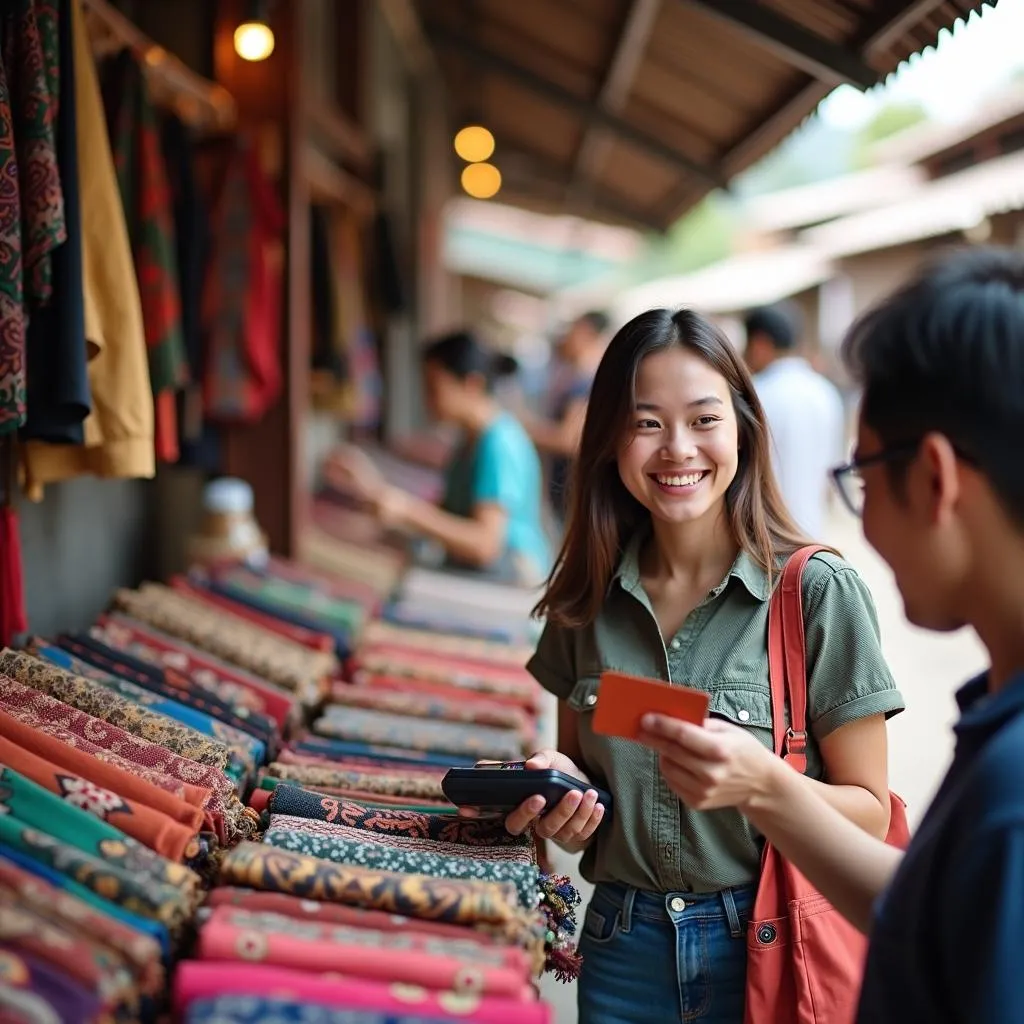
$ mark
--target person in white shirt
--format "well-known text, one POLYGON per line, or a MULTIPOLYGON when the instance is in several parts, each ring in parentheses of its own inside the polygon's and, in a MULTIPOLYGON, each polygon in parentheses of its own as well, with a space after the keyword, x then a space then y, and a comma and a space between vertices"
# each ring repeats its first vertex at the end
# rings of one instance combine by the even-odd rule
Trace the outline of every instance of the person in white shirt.
POLYGON ((799 351, 801 319, 797 310, 787 303, 753 309, 745 318, 746 342, 745 359, 753 374, 757 393, 763 405, 772 436, 775 467, 785 502, 790 512, 808 536, 821 539, 825 534, 830 468, 842 459, 845 442, 845 417, 842 399, 838 390, 827 378, 815 371, 799 351))

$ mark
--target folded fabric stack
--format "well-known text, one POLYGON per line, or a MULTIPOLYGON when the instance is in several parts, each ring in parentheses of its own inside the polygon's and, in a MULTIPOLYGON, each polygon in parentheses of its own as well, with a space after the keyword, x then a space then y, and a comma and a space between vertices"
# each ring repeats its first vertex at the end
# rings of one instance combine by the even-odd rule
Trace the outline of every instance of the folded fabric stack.
MULTIPOLYGON (((522 670, 526 648, 477 636, 472 623, 437 633, 380 620, 380 610, 401 588, 402 561, 391 550, 321 534, 318 566, 275 559, 259 570, 230 564, 116 593, 108 610, 83 632, 31 640, 23 651, 0 651, 0 1021, 155 1021, 173 1006, 184 1021, 485 1021, 546 1022, 550 1016, 533 983, 544 968, 570 978, 578 966, 571 944, 577 896, 565 880, 542 874, 533 837, 512 837, 495 821, 460 818, 439 785, 447 768, 483 759, 512 760, 537 745, 541 703, 537 687, 522 670)), ((512 600, 491 594, 489 608, 512 600)))
MULTIPOLYGON (((306 1011, 326 1014, 339 1008, 379 1015, 351 1020, 547 1021, 550 1010, 538 1000, 533 980, 545 967, 569 979, 578 967, 572 941, 578 897, 565 879, 541 874, 534 837, 510 837, 499 820, 461 818, 443 796, 440 780, 451 765, 520 758, 538 742, 540 691, 523 669, 526 649, 452 633, 433 633, 369 619, 358 629, 343 621, 354 578, 335 570, 334 589, 321 577, 301 580, 294 569, 288 597, 265 594, 269 610, 285 599, 294 620, 307 625, 342 624, 349 651, 345 681, 337 681, 308 731, 298 731, 262 771, 249 803, 264 816, 262 843, 243 843, 228 854, 204 911, 194 959, 180 966, 175 982, 176 1006, 185 1021, 250 1020, 259 1012, 299 1020, 306 1011)), ((337 567, 350 555, 350 541, 324 538, 325 549, 336 543, 341 556, 327 560, 337 567)), ((220 568, 209 577, 215 585, 226 577, 220 568)))

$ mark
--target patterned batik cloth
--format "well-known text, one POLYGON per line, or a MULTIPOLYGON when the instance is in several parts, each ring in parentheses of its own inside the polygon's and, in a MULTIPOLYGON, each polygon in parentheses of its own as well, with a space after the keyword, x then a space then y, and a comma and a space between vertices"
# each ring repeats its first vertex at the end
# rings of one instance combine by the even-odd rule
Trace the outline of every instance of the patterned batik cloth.
POLYGON ((157 942, 107 914, 96 910, 83 901, 8 861, 0 860, 0 893, 7 893, 16 898, 19 905, 32 910, 63 930, 91 937, 122 956, 133 972, 141 991, 146 995, 154 996, 161 992, 165 983, 165 973, 161 960, 161 949, 157 942))
POLYGON ((130 865, 120 866, 86 853, 26 825, 10 814, 0 814, 0 846, 7 846, 66 876, 100 897, 133 913, 164 925, 175 934, 192 915, 192 901, 186 893, 171 886, 153 881, 140 869, 132 870, 130 865))
MULTIPOLYGON (((296 749, 295 745, 286 747, 279 752, 277 761, 284 764, 389 774, 409 775, 420 779, 432 779, 440 784, 451 765, 440 766, 420 761, 400 761, 380 754, 372 755, 329 755, 319 744, 313 745, 308 737, 301 743, 302 749, 296 749)), ((370 748, 378 751, 382 748, 370 748)))
POLYGON ((507 963, 498 950, 474 943, 412 933, 378 932, 370 929, 304 922, 285 916, 220 907, 202 927, 199 939, 199 959, 230 962, 240 960, 292 969, 306 969, 315 963, 317 970, 380 981, 413 984, 427 988, 519 999, 527 998, 531 992, 525 956, 518 970, 507 963))
POLYGON ((0 764, 5 764, 68 804, 112 825, 168 859, 177 862, 182 860, 197 832, 173 820, 167 815, 141 802, 124 798, 117 792, 101 787, 79 775, 67 771, 0 736, 0 764))
POLYGON ((156 942, 160 950, 162 962, 165 967, 170 966, 171 944, 169 929, 160 922, 133 912, 99 895, 87 886, 78 882, 65 873, 21 851, 8 846, 0 850, 0 864, 11 865, 71 896, 97 912, 112 918, 117 922, 156 942))
POLYGON ((314 722, 313 730, 320 735, 363 744, 381 744, 421 751, 476 759, 511 760, 524 754, 523 738, 517 730, 475 724, 471 726, 435 720, 413 718, 407 715, 367 709, 334 705, 326 707, 323 715, 314 722))
POLYGON ((133 735, 124 730, 71 707, 58 700, 0 674, 0 702, 6 711, 22 721, 55 734, 49 727, 55 723, 61 723, 55 728, 68 731, 127 758, 144 767, 153 769, 194 786, 206 787, 211 793, 205 809, 222 840, 254 833, 254 822, 238 799, 232 784, 221 772, 178 755, 155 743, 133 735))
POLYGON ((73 979, 64 971, 53 967, 50 963, 7 944, 0 943, 0 1020, 34 1024, 60 1024, 67 1021, 91 1021, 102 1019, 103 1003, 99 996, 73 979))
POLYGON ((348 1010, 283 999, 237 996, 222 996, 214 999, 200 1000, 191 1005, 184 1019, 184 1024, 443 1024, 448 1018, 413 1016, 402 1013, 382 1013, 366 1010, 348 1010))
POLYGON ((439 781, 435 779, 386 773, 375 773, 300 765, 294 765, 275 762, 267 767, 266 774, 274 778, 317 788, 326 787, 336 790, 353 790, 396 797, 445 800, 439 781))
POLYGON ((27 724, 0 710, 0 736, 21 747, 36 753, 54 765, 128 799, 140 801, 196 832, 203 821, 203 808, 212 796, 209 790, 187 785, 155 771, 149 771, 66 730, 55 727, 27 724))
POLYGON ((523 949, 505 944, 485 926, 464 926, 413 918, 387 912, 299 898, 284 893, 266 892, 229 886, 219 886, 208 893, 207 906, 200 913, 223 906, 238 908, 255 913, 270 913, 318 924, 333 924, 359 928, 367 928, 382 932, 417 933, 455 940, 470 941, 501 951, 502 955, 508 958, 506 962, 518 968, 521 963, 529 961, 523 949))
POLYGON ((0 673, 72 707, 166 748, 181 756, 222 771, 229 764, 230 750, 223 742, 207 737, 161 714, 154 712, 92 680, 79 676, 27 654, 4 650, 0 655, 0 673))
POLYGON ((404 843, 396 837, 387 838, 326 822, 274 814, 263 840, 267 845, 339 864, 358 866, 369 870, 428 876, 429 878, 513 884, 521 906, 533 909, 538 903, 538 869, 531 863, 519 863, 504 856, 501 848, 482 847, 472 851, 476 856, 469 856, 469 849, 458 847, 459 853, 453 853, 451 845, 436 843, 437 852, 421 848, 423 841, 408 840, 404 843))
POLYGON ((377 836, 387 841, 395 840, 425 844, 418 848, 428 849, 428 843, 440 843, 469 849, 500 848, 509 851, 508 858, 532 864, 534 844, 528 835, 511 835, 500 820, 456 817, 367 806, 357 802, 326 797, 287 784, 276 787, 269 803, 269 810, 273 813, 334 823, 377 836))
POLYGON ((27 954, 61 972, 100 999, 106 1013, 118 1020, 137 1020, 139 1016, 140 994, 133 975, 120 955, 85 936, 56 927, 42 915, 20 906, 11 894, 0 891, 0 945, 27 954))
POLYGON ((136 591, 119 590, 115 596, 117 606, 132 616, 173 635, 180 637, 303 697, 318 694, 325 682, 338 671, 337 660, 331 655, 315 652, 272 635, 242 620, 191 601, 169 588, 155 584, 146 584, 136 591))
POLYGON ((532 735, 534 727, 532 721, 522 709, 503 705, 484 699, 468 696, 464 699, 452 700, 427 694, 394 692, 346 683, 337 683, 332 687, 331 698, 334 704, 325 706, 324 715, 331 715, 335 706, 364 708, 421 718, 513 729, 525 737, 532 735))
POLYGON ((407 916, 467 925, 482 923, 500 926, 523 942, 530 941, 535 923, 535 916, 524 913, 519 906, 514 886, 500 883, 436 879, 415 875, 373 870, 339 864, 246 841, 228 853, 221 867, 220 883, 293 894, 305 898, 382 910, 407 916))
POLYGON ((116 610, 98 617, 97 622, 90 630, 89 636, 108 645, 114 650, 128 654, 142 661, 188 677, 189 681, 226 702, 255 711, 270 713, 264 696, 274 696, 290 704, 294 699, 292 692, 274 684, 262 677, 190 643, 184 638, 163 631, 126 613, 116 610))
POLYGON ((534 652, 533 646, 516 646, 505 643, 482 640, 469 637, 413 629, 378 620, 367 624, 361 635, 361 643, 367 647, 379 646, 406 649, 423 653, 434 653, 496 665, 519 668, 525 665, 534 652))
POLYGON ((482 759, 475 755, 463 755, 414 750, 407 747, 306 735, 295 740, 292 747, 297 753, 316 756, 331 762, 338 762, 353 758, 366 759, 379 763, 389 762, 399 766, 398 770, 403 771, 406 766, 417 768, 428 766, 447 769, 453 767, 471 767, 482 759))
POLYGON ((62 647, 55 647, 38 639, 32 639, 27 648, 33 656, 73 675, 98 684, 118 695, 150 711, 174 720, 226 748, 229 759, 227 763, 230 772, 233 766, 230 758, 236 759, 244 771, 250 773, 266 760, 266 745, 254 736, 226 724, 213 715, 196 709, 173 698, 166 697, 81 659, 62 647))
POLYGON ((372 673, 434 681, 474 692, 514 697, 530 709, 536 705, 540 687, 523 669, 517 670, 501 666, 494 667, 468 661, 461 661, 439 655, 408 651, 400 648, 369 647, 360 649, 355 656, 355 663, 358 668, 372 673))
POLYGON ((395 983, 388 985, 357 979, 286 970, 266 966, 254 971, 251 965, 186 961, 175 975, 175 1008, 182 1014, 198 1000, 227 997, 290 999, 296 1002, 335 1006, 395 1015, 400 1020, 437 1017, 445 1021, 472 1021, 476 1024, 550 1024, 550 1009, 547 1004, 486 997, 427 989, 423 987, 395 983))
POLYGON ((213 582, 200 568, 192 569, 189 577, 175 576, 168 581, 174 590, 194 600, 237 616, 293 642, 312 650, 327 653, 335 651, 336 641, 329 633, 317 631, 284 620, 273 615, 256 609, 224 595, 220 592, 219 585, 213 582))
POLYGON ((3 767, 0 771, 0 814, 9 814, 28 826, 44 832, 54 838, 133 873, 179 889, 194 899, 199 892, 200 880, 191 870, 168 860, 101 819, 68 803, 9 768, 3 767))

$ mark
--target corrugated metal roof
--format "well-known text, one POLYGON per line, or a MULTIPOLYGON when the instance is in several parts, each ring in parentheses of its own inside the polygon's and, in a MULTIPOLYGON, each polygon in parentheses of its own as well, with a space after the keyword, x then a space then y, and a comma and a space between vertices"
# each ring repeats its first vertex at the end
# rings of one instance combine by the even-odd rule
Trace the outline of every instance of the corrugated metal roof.
POLYGON ((840 219, 801 233, 801 239, 830 257, 835 258, 887 248, 974 228, 990 216, 1024 208, 1024 151, 993 159, 970 169, 937 179, 921 187, 913 198, 840 219))

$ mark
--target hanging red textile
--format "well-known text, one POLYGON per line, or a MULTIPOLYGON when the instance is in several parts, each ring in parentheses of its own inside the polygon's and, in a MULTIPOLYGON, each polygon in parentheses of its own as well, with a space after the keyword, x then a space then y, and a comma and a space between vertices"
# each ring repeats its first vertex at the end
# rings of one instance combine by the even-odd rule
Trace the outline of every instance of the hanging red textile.
POLYGON ((15 463, 13 442, 9 439, 0 442, 0 483, 3 487, 3 502, 0 506, 0 646, 10 646, 16 635, 26 632, 28 627, 25 607, 20 537, 16 512, 13 506, 13 496, 16 483, 15 463))
POLYGON ((281 244, 285 218, 273 186, 261 168, 257 151, 252 142, 239 137, 228 160, 216 202, 213 239, 203 303, 205 358, 203 389, 206 417, 221 422, 252 423, 260 420, 280 396, 283 382, 280 337, 283 279, 281 244))

